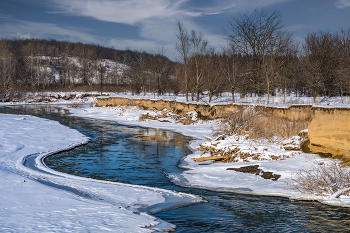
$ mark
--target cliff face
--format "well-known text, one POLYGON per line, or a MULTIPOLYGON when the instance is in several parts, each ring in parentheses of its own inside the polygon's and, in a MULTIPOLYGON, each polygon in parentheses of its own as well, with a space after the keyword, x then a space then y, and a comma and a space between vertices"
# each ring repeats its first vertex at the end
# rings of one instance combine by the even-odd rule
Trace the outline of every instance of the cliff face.
POLYGON ((333 156, 340 158, 346 162, 350 162, 350 109, 344 108, 329 108, 313 107, 311 120, 308 127, 308 134, 310 141, 310 150, 315 153, 319 153, 330 154, 333 156))
MULTIPOLYGON (((189 112, 196 111, 201 119, 208 120, 216 119, 224 117, 228 115, 232 112, 237 111, 248 106, 242 105, 227 104, 223 105, 213 105, 213 106, 201 104, 185 103, 173 101, 163 100, 137 99, 131 99, 120 97, 110 97, 106 98, 98 98, 97 100, 96 107, 109 106, 123 106, 127 105, 134 106, 138 106, 145 109, 153 109, 160 110, 167 109, 172 111, 177 114, 185 114, 189 112)), ((257 110, 263 113, 267 114, 271 114, 277 117, 281 117, 286 118, 292 121, 302 120, 306 120, 310 118, 311 114, 311 105, 296 105, 288 108, 279 108, 260 106, 256 106, 257 110)))
MULTIPOLYGON (((291 121, 305 120, 309 120, 308 129, 308 135, 310 142, 309 148, 312 153, 321 153, 330 155, 341 159, 346 162, 350 162, 350 109, 344 108, 333 108, 313 107, 310 105, 294 105, 288 108, 279 108, 260 106, 255 107, 264 114, 272 114, 273 116, 286 118, 291 121)), ((224 117, 234 111, 239 110, 247 106, 230 104, 224 105, 216 105, 212 106, 199 104, 192 104, 163 100, 135 99, 130 99, 119 97, 111 97, 107 98, 98 98, 96 107, 107 106, 123 106, 127 105, 134 106, 139 106, 145 109, 152 109, 161 110, 166 109, 171 110, 175 113, 182 115, 192 111, 196 111, 201 119, 216 119, 224 117)))
POLYGON ((96 105, 97 107, 108 106, 123 106, 127 105, 134 106, 138 106, 145 109, 152 109, 161 110, 166 109, 170 110, 176 114, 183 115, 189 112, 196 111, 201 119, 210 120, 225 117, 231 112, 244 108, 244 105, 217 105, 213 106, 200 104, 185 103, 173 101, 163 100, 138 99, 131 99, 119 97, 110 97, 108 98, 98 98, 96 105))

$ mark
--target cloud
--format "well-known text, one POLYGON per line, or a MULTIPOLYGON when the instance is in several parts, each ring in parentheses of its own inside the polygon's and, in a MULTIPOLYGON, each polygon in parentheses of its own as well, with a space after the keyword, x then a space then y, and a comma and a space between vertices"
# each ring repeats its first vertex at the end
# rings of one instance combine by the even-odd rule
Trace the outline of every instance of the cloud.
POLYGON ((345 8, 350 7, 350 0, 336 0, 334 4, 335 4, 336 7, 341 9, 345 8))
POLYGON ((55 13, 63 13, 78 16, 90 17, 102 21, 126 24, 131 25, 135 25, 149 19, 156 19, 161 20, 173 18, 186 18, 197 17, 207 15, 219 14, 225 12, 247 10, 251 10, 260 7, 268 6, 274 4, 287 1, 289 0, 252 0, 248 1, 244 0, 223 0, 219 1, 215 0, 208 0, 199 4, 189 0, 88 0, 51 0, 60 11, 55 11, 55 13))
POLYGON ((117 1, 109 0, 92 0, 88 1, 82 0, 53 0, 63 13, 80 16, 91 17, 102 21, 134 25, 143 21, 151 18, 164 19, 178 15, 191 16, 199 14, 197 12, 186 11, 180 7, 184 5, 190 0, 115 0, 117 1))
POLYGON ((174 46, 176 39, 177 28, 176 27, 176 21, 180 19, 186 29, 199 31, 203 33, 204 38, 209 41, 209 45, 220 47, 226 45, 226 39, 224 35, 217 35, 211 32, 210 30, 195 19, 201 16, 252 10, 258 7, 262 7, 286 1, 289 0, 252 0, 248 1, 244 0, 208 0, 204 1, 184 0, 88 0, 51 0, 52 4, 52 8, 56 10, 54 13, 66 14, 70 15, 93 18, 100 21, 131 25, 139 28, 140 40, 123 40, 116 38, 107 42, 117 48, 123 49, 129 47, 133 49, 138 49, 153 48, 159 45, 164 45, 170 52, 174 52, 174 46))
POLYGON ((248 0, 250 1, 244 0, 223 0, 219 1, 215 0, 210 0, 205 7, 198 8, 203 14, 208 15, 216 14, 237 12, 248 11, 255 10, 253 9, 269 6, 275 4, 285 2, 290 0, 248 0))
POLYGON ((98 43, 99 39, 86 33, 80 31, 76 29, 72 29, 60 27, 54 24, 47 23, 35 22, 20 20, 15 20, 12 19, 5 21, 0 24, 0 30, 3 37, 10 38, 20 38, 24 39, 33 38, 55 38, 59 37, 64 39, 68 39, 72 41, 79 41, 89 43, 98 43))
POLYGON ((0 19, 10 19, 11 17, 9 15, 3 14, 0 13, 0 19))
POLYGON ((28 39, 32 38, 30 34, 30 33, 25 34, 19 33, 17 33, 17 37, 21 39, 28 39))

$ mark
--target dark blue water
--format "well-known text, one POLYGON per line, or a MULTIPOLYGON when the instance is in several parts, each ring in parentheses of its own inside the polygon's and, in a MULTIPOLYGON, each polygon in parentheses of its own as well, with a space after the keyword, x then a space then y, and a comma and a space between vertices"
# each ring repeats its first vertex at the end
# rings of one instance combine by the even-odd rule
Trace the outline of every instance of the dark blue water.
POLYGON ((317 202, 295 202, 282 198, 272 198, 202 190, 177 186, 170 182, 165 174, 183 171, 176 166, 181 158, 190 152, 186 146, 190 139, 179 134, 166 131, 120 125, 114 122, 68 116, 65 111, 53 106, 16 106, 18 107, 0 107, 0 112, 33 115, 58 121, 62 124, 78 130, 82 133, 92 138, 91 142, 83 146, 51 156, 44 161, 47 165, 56 170, 80 176, 98 179, 144 185, 195 194, 203 197, 209 202, 159 213, 154 215, 177 226, 177 232, 350 232, 350 210, 346 208, 323 205, 317 202))

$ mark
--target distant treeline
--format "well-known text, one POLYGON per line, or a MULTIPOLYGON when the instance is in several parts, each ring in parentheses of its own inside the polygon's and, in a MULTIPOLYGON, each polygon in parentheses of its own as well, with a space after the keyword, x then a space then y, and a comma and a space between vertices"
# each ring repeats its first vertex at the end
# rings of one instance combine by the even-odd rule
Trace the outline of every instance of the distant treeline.
POLYGON ((249 14, 242 14, 236 18, 229 20, 230 25, 227 29, 228 47, 217 49, 211 48, 201 34, 193 30, 189 34, 178 20, 177 42, 174 46, 178 52, 178 62, 173 62, 166 57, 163 49, 159 48, 153 54, 128 50, 123 51, 91 44, 74 43, 63 41, 27 39, 0 40, 0 99, 4 99, 11 93, 17 91, 73 90, 128 91, 138 94, 142 92, 152 92, 158 95, 165 93, 183 93, 198 101, 203 93, 209 94, 209 101, 215 96, 228 91, 234 94, 239 92, 242 96, 253 95, 260 96, 266 94, 270 96, 280 93, 287 95, 293 93, 299 96, 337 96, 350 95, 350 31, 308 33, 301 44, 296 42, 291 33, 283 30, 281 24, 281 16, 279 12, 268 12, 262 9, 249 14))
POLYGON ((167 58, 160 49, 153 54, 142 52, 127 50, 123 51, 92 44, 73 43, 65 41, 30 39, 11 39, 13 40, 2 39, 0 42, 0 99, 6 99, 5 97, 16 91, 72 90, 89 90, 127 91, 131 90, 136 93, 146 90, 147 83, 147 91, 160 93, 179 91, 177 87, 173 88, 174 82, 171 78, 176 64, 167 58))
MULTIPOLYGON (((76 43, 65 41, 50 40, 40 39, 14 39, 10 40, 5 40, 8 44, 9 48, 12 53, 20 55, 23 54, 28 54, 27 50, 34 47, 36 51, 34 51, 35 55, 42 56, 61 57, 65 56, 76 57, 82 56, 82 51, 87 51, 88 56, 93 60, 100 59, 107 59, 122 63, 127 60, 135 61, 137 56, 140 52, 136 51, 128 50, 119 50, 112 48, 105 47, 95 44, 84 44, 80 42, 76 43)), ((147 57, 154 56, 151 54, 147 54, 147 57)), ((165 56, 164 59, 168 59, 165 56)))
POLYGON ((304 39, 303 43, 296 42, 291 33, 282 29, 281 15, 278 11, 268 12, 263 9, 257 9, 253 13, 243 14, 229 20, 229 26, 227 30, 228 46, 218 51, 208 45, 207 41, 203 39, 202 35, 193 30, 189 34, 180 21, 178 21, 178 27, 176 48, 181 58, 182 67, 177 73, 178 77, 182 79, 182 89, 188 98, 188 92, 200 99, 200 94, 204 89, 211 97, 225 91, 231 91, 233 95, 237 92, 244 96, 253 94, 259 96, 266 94, 270 96, 275 95, 279 92, 285 95, 293 92, 295 94, 315 97, 319 95, 328 96, 337 96, 350 95, 350 30, 332 33, 326 32, 309 33, 304 39))

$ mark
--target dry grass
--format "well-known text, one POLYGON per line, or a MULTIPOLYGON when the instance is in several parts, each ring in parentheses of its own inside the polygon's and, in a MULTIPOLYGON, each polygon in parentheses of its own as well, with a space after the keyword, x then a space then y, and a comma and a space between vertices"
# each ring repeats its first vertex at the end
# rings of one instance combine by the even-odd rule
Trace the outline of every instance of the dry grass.
POLYGON ((199 144, 199 146, 195 149, 202 152, 199 158, 191 158, 195 161, 203 160, 208 160, 212 159, 218 162, 222 162, 226 163, 242 161, 245 162, 257 161, 266 160, 283 160, 294 155, 282 155, 278 156, 266 154, 260 151, 247 151, 245 152, 240 150, 240 148, 236 145, 222 147, 216 148, 220 142, 217 142, 210 145, 206 144, 199 144), (203 159, 199 159, 205 154, 209 154, 209 157, 204 157, 203 159))
MULTIPOLYGON (((288 184, 292 186, 296 190, 300 191, 301 193, 322 196, 330 196, 336 192, 344 189, 350 187, 350 171, 348 168, 334 162, 326 166, 324 163, 316 165, 313 170, 309 171, 303 170, 299 170, 296 174, 288 184)), ((345 192, 346 196, 349 194, 345 192)))
POLYGON ((139 116, 139 121, 153 120, 164 121, 163 119, 166 118, 170 117, 174 118, 176 123, 180 123, 184 125, 189 125, 198 122, 198 120, 197 113, 195 113, 191 112, 186 114, 182 117, 178 114, 171 113, 170 111, 164 111, 164 110, 160 112, 154 111, 152 114, 148 113, 144 113, 139 116))
POLYGON ((248 135, 252 139, 267 139, 271 141, 276 137, 285 138, 289 138, 298 134, 302 130, 307 128, 308 121, 296 121, 292 122, 287 119, 271 115, 267 115, 260 112, 256 110, 255 106, 249 106, 249 107, 235 112, 230 115, 226 118, 222 120, 218 128, 215 133, 217 135, 248 135))
POLYGON ((206 146, 202 144, 198 144, 200 145, 196 148, 197 151, 201 151, 202 152, 200 156, 203 156, 206 152, 210 153, 210 157, 222 156, 226 158, 226 160, 233 157, 236 153, 240 151, 241 150, 234 145, 233 145, 230 147, 226 147, 219 149, 218 149, 214 147, 218 145, 213 144, 213 146, 206 146))
POLYGON ((142 113, 139 117, 139 121, 152 120, 158 120, 158 117, 157 116, 153 116, 147 113, 143 114, 142 113))

